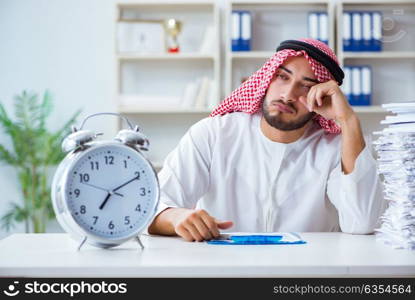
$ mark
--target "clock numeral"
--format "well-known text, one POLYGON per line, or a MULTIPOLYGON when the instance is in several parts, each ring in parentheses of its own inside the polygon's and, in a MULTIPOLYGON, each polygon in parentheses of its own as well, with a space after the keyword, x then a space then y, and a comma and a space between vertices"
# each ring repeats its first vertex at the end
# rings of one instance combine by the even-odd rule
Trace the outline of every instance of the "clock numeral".
POLYGON ((80 195, 80 190, 79 189, 75 189, 74 192, 74 193, 77 199, 80 195))
POLYGON ((127 168, 127 161, 125 160, 123 160, 124 164, 124 168, 127 168))
POLYGON ((140 172, 136 171, 135 173, 134 171, 135 177, 136 175, 137 180, 140 180, 140 172))
POLYGON ((108 165, 113 165, 114 163, 114 156, 104 156, 105 160, 105 164, 108 165))
POLYGON ((93 162, 90 162, 91 168, 91 170, 99 170, 99 162, 97 161, 93 162))
POLYGON ((108 228, 112 230, 112 228, 113 230, 115 226, 111 220, 108 225, 108 228))
POLYGON ((86 212, 86 206, 85 205, 81 205, 80 208, 80 212, 81 214, 85 214, 86 212))
POLYGON ((139 203, 135 209, 135 211, 141 212, 141 206, 139 203))
POLYGON ((145 196, 146 194, 146 189, 144 188, 140 188, 141 194, 140 192, 140 196, 145 196))
POLYGON ((130 224, 130 218, 129 220, 130 217, 129 216, 125 216, 124 223, 126 225, 130 224))
POLYGON ((93 216, 94 220, 93 225, 95 225, 97 223, 98 217, 99 216, 93 216))
POLYGON ((83 182, 88 182, 90 178, 88 173, 82 174, 83 173, 79 174, 80 176, 80 180, 81 184, 83 182))

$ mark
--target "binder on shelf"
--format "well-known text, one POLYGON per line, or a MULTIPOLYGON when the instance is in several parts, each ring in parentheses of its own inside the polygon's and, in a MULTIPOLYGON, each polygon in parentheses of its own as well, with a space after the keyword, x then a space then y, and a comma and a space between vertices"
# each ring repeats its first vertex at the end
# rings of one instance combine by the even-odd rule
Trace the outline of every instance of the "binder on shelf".
POLYGON ((240 14, 241 37, 241 50, 244 51, 250 51, 251 49, 252 29, 252 17, 250 12, 248 11, 241 11, 240 14))
POLYGON ((308 34, 310 38, 316 39, 325 43, 328 44, 328 16, 326 12, 310 12, 308 15, 308 34))
POLYGON ((344 94, 349 101, 350 102, 351 97, 352 93, 351 88, 351 80, 352 82, 351 73, 351 68, 347 66, 345 66, 344 69, 344 73, 345 75, 342 88, 344 94))
POLYGON ((370 51, 372 47, 371 46, 372 42, 371 25, 371 15, 369 12, 366 12, 362 13, 362 45, 361 50, 364 51, 370 51))
POLYGON ((319 40, 324 43, 327 44, 328 44, 328 17, 327 13, 319 13, 319 40))
POLYGON ((351 38, 351 25, 352 27, 351 13, 349 12, 344 12, 343 15, 343 50, 346 51, 352 51, 351 38))
POLYGON ((362 43, 362 17, 360 13, 358 12, 353 12, 352 15, 352 27, 351 46, 351 50, 354 51, 361 51, 362 47, 361 45, 362 43))
POLYGON ((232 11, 232 22, 231 26, 232 40, 232 51, 240 51, 240 40, 241 36, 240 27, 240 15, 238 11, 232 11))
POLYGON ((234 10, 232 13, 232 51, 251 51, 252 29, 252 17, 251 12, 247 11, 239 11, 234 10))
POLYGON ((372 40, 370 50, 373 51, 382 51, 382 16, 381 12, 373 12, 372 15, 372 40))
POLYGON ((360 66, 345 66, 344 69, 345 76, 344 80, 344 84, 342 89, 350 104, 354 106, 367 106, 371 105, 372 99, 372 71, 370 66, 366 65, 360 66))
POLYGON ((349 102, 352 105, 360 105, 361 89, 361 72, 360 67, 352 67, 352 93, 351 98, 349 102))
POLYGON ((362 12, 352 11, 343 13, 343 51, 382 51, 382 16, 381 12, 374 12, 366 11, 362 12))
POLYGON ((372 84, 372 74, 370 66, 362 66, 361 70, 362 88, 362 93, 361 98, 360 105, 371 105, 372 84))

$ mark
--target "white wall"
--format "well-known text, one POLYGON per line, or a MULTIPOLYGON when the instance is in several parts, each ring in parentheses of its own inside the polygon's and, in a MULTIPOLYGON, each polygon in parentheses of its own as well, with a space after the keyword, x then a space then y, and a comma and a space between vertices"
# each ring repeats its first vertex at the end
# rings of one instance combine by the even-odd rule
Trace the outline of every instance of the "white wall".
MULTIPOLYGON (((54 97, 55 109, 50 120, 50 129, 55 130, 79 108, 84 109, 81 117, 97 111, 115 111, 113 100, 114 90, 113 30, 114 6, 112 0, 0 0, 0 100, 10 112, 13 107, 12 97, 26 88, 41 93, 46 89, 50 90, 54 97)), ((16 174, 12 168, 0 164, 0 215, 4 214, 11 202, 22 202, 17 183, 16 174)), ((104 118, 90 123, 92 128, 107 133, 114 134, 116 120, 104 118)), ((0 131, 0 143, 9 142, 4 133, 0 131)), ((60 230, 58 225, 52 223, 49 228, 50 231, 60 230)), ((21 232, 25 229, 21 226, 15 228, 12 232, 21 232)), ((0 238, 10 234, 2 230, 0 234, 0 238)))

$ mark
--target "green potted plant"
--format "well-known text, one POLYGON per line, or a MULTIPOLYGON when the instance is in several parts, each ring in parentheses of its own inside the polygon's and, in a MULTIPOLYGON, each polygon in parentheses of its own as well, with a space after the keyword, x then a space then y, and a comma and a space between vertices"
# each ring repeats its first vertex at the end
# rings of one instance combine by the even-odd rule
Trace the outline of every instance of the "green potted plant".
POLYGON ((46 122, 52 111, 52 99, 48 90, 44 93, 42 101, 39 101, 38 94, 24 91, 20 95, 16 95, 14 99, 15 111, 15 117, 13 121, 0 102, 0 126, 11 141, 11 147, 7 148, 4 144, 0 143, 0 161, 15 168, 17 172, 23 199, 22 204, 12 203, 8 211, 1 217, 1 226, 8 231, 19 222, 25 222, 25 232, 45 233, 47 221, 55 217, 51 201, 50 190, 51 169, 59 163, 64 157, 61 147, 62 139, 70 132, 70 128, 81 111, 77 111, 59 130, 52 132, 46 128, 46 122))

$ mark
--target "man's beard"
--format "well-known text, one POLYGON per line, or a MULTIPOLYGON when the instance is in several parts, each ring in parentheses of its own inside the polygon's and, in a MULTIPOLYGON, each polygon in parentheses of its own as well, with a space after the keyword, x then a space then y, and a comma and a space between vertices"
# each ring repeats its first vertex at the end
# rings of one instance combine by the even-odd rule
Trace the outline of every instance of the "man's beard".
MULTIPOLYGON (((316 113, 312 112, 308 113, 297 120, 288 122, 281 119, 281 113, 277 115, 271 116, 268 109, 265 99, 264 100, 262 106, 262 112, 265 119, 269 125, 277 129, 284 131, 289 131, 298 129, 303 127, 314 117, 316 113)), ((290 107, 294 110, 292 106, 290 107)))

